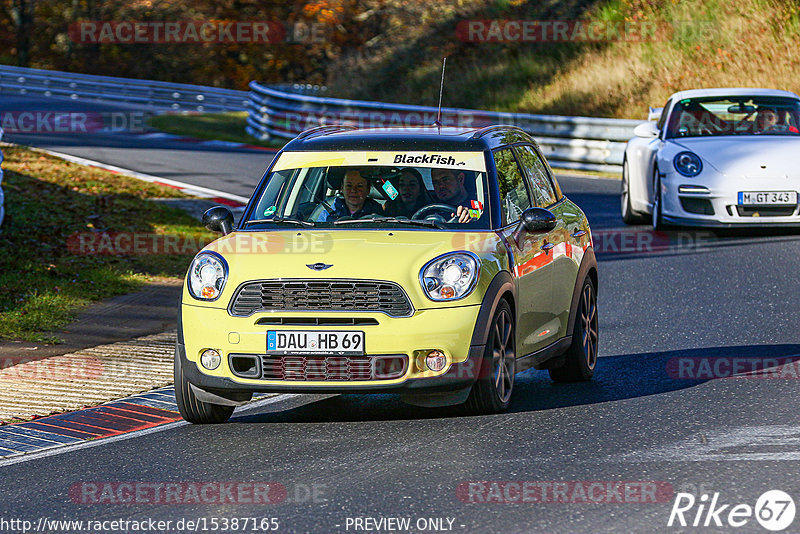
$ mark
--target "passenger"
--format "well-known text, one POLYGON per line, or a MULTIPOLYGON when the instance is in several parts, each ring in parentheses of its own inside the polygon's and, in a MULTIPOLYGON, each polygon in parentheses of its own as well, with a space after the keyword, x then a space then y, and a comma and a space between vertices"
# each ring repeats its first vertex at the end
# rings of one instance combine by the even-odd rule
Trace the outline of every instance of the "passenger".
POLYGON ((360 171, 356 169, 349 169, 345 175, 342 184, 342 197, 337 197, 334 201, 332 208, 334 213, 327 216, 324 220, 335 220, 346 216, 355 219, 361 218, 367 215, 381 213, 382 209, 381 205, 373 199, 368 197, 370 189, 370 185, 367 179, 362 176, 360 171))
POLYGON ((404 216, 409 218, 421 208, 431 203, 422 176, 419 171, 413 168, 405 168, 400 171, 400 175, 395 181, 399 195, 396 199, 387 201, 384 206, 384 211, 387 216, 404 216))
POLYGON ((464 184, 465 176, 464 172, 458 171, 451 169, 432 169, 431 175, 434 192, 439 202, 453 206, 457 211, 450 216, 458 216, 458 223, 467 223, 470 219, 470 215, 469 210, 471 206, 471 201, 464 184))

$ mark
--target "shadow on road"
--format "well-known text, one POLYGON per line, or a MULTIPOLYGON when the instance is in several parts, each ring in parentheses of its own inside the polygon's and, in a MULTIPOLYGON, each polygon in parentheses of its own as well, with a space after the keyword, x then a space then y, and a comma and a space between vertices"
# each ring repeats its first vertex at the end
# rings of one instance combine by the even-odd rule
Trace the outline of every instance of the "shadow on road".
MULTIPOLYGON (((709 378, 679 378, 680 362, 695 362, 700 358, 713 361, 725 360, 731 361, 735 358, 769 362, 779 357, 782 363, 800 361, 800 344, 752 345, 692 349, 675 351, 643 353, 601 357, 594 380, 584 383, 556 384, 551 381, 546 371, 531 370, 517 375, 516 388, 509 413, 541 411, 656 395, 692 387, 709 380, 709 378)), ((402 403, 397 395, 380 394, 376 395, 337 395, 309 402, 303 397, 298 397, 296 406, 282 409, 266 407, 259 413, 234 416, 232 421, 240 423, 287 423, 354 422, 465 417, 462 406, 431 409, 414 407, 402 403)), ((688 376, 705 376, 699 373, 688 376)))

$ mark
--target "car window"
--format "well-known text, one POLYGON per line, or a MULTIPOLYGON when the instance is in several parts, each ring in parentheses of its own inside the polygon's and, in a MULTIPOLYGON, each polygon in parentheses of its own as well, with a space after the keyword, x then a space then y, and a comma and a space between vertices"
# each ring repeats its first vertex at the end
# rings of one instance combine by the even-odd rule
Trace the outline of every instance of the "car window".
POLYGON ((663 131, 667 115, 670 111, 671 100, 668 100, 663 107, 661 115, 658 120, 656 126, 659 131, 663 131))
POLYGON ((288 218, 322 227, 354 228, 353 224, 375 227, 390 225, 409 226, 404 220, 428 222, 411 226, 424 226, 434 229, 486 229, 490 227, 485 168, 485 154, 478 152, 420 154, 385 152, 345 153, 338 165, 319 166, 316 162, 329 163, 332 159, 330 154, 304 153, 284 153, 267 178, 254 209, 243 221, 244 227, 251 229, 271 228, 273 223, 288 218), (458 220, 458 210, 468 213, 468 220, 458 220), (423 165, 395 165, 406 161, 423 165))
POLYGON ((795 98, 757 95, 733 95, 716 97, 687 98, 673 104, 674 111, 670 113, 666 131, 666 138, 756 135, 769 135, 800 136, 800 100, 795 98))
POLYGON ((525 183, 513 153, 512 149, 503 149, 494 152, 495 163, 497 170, 498 183, 500 194, 502 224, 506 225, 519 219, 522 212, 532 206, 525 183))
POLYGON ((515 148, 521 166, 529 181, 534 206, 545 208, 553 204, 558 200, 553 186, 549 178, 549 175, 541 158, 531 146, 527 145, 523 145, 515 148))

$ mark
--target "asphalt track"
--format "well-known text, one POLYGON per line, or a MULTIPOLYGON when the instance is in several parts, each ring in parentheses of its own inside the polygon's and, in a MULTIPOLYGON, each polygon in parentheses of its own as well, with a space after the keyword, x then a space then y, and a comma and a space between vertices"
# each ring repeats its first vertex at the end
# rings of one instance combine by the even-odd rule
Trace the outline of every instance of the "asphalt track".
MULTIPOLYGON (((783 490, 800 503, 800 417, 797 409, 800 309, 800 285, 796 282, 800 233, 672 231, 654 235, 644 227, 624 227, 618 217, 618 181, 562 176, 562 187, 586 212, 592 225, 599 260, 600 358, 593 382, 555 386, 544 373, 533 370, 518 375, 511 409, 503 415, 471 417, 455 409, 425 409, 406 406, 390 395, 282 396, 277 401, 237 411, 229 424, 217 426, 173 424, 122 440, 108 440, 90 448, 61 449, 54 454, 0 467, 3 518, 36 521, 41 517, 72 520, 159 519, 175 521, 204 518, 210 531, 212 518, 278 518, 280 532, 393 532, 374 523, 356 523, 355 518, 410 518, 412 532, 435 530, 419 518, 444 518, 442 530, 469 532, 766 532, 752 516, 739 529, 728 526, 728 513, 737 503, 752 506, 766 490, 783 490), (287 490, 280 503, 112 503, 83 504, 76 483, 153 482, 276 482, 287 490), (720 516, 722 529, 701 513, 698 527, 667 526, 677 491, 718 497, 717 506, 729 505, 720 516), (636 495, 607 496, 608 502, 586 502, 574 488, 588 488, 598 481, 603 488, 614 482, 645 482, 658 488, 654 498, 640 503, 636 495), (492 486, 491 481, 568 484, 568 503, 547 489, 520 503, 521 496, 510 484, 492 486), (720 379, 737 357, 750 363, 784 357, 770 372, 720 379), (699 358, 707 358, 711 374, 698 374, 699 358), (468 483, 483 482, 486 492, 468 483)), ((263 152, 198 150, 126 142, 107 133, 60 150, 151 174, 169 172, 168 178, 203 180, 198 185, 230 188, 230 192, 248 195, 266 163, 263 152)), ((56 150, 53 140, 33 138, 28 142, 56 150)), ((691 524, 699 508, 696 504, 684 517, 691 524)), ((800 532, 799 518, 784 532, 800 532)))

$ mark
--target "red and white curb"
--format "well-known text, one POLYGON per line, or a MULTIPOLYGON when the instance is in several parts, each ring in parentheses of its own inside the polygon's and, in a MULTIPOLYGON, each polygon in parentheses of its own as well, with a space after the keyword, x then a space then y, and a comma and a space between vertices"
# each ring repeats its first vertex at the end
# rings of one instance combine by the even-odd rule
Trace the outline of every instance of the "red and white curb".
MULTIPOLYGON (((54 415, 25 422, 0 426, 0 467, 130 438, 189 424, 180 417, 175 401, 174 386, 169 386, 81 410, 54 415)), ((247 411, 257 409, 267 405, 295 398, 297 394, 268 394, 260 393, 254 395, 254 399, 236 411, 247 411)))

